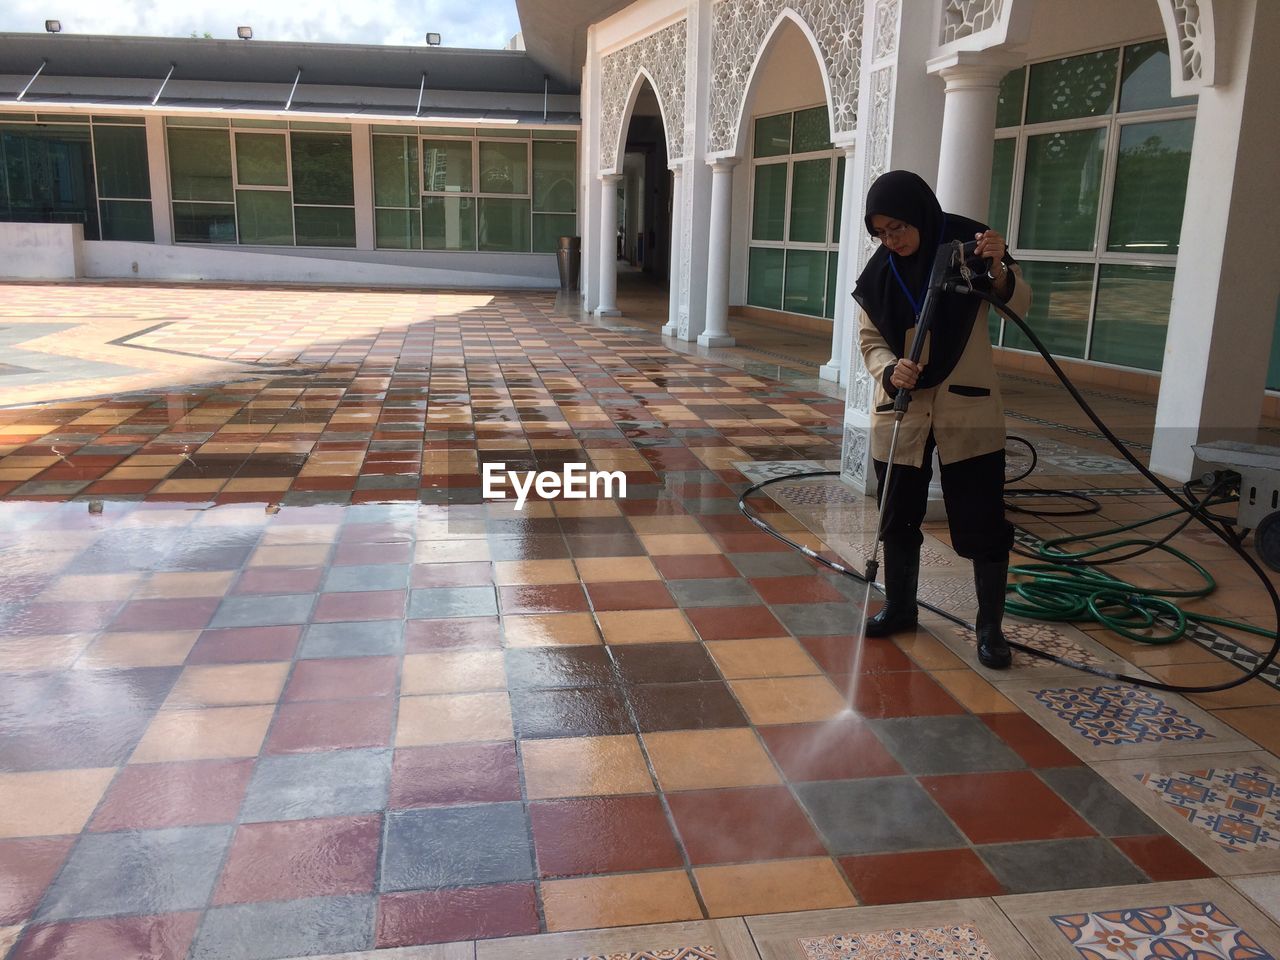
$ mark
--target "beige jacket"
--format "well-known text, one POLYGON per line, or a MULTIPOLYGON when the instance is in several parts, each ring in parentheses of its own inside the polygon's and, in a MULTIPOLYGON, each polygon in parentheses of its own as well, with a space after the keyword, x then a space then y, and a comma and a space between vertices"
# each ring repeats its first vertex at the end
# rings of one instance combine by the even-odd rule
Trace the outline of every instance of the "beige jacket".
MULTIPOLYGON (((932 429, 941 463, 948 464, 1000 450, 1005 446, 1004 414, 988 327, 989 305, 982 303, 965 347, 949 377, 937 386, 913 391, 909 407, 901 425, 895 457, 896 464, 921 467, 927 436, 932 429)), ((898 359, 864 311, 860 315, 859 343, 864 361, 876 385, 871 430, 872 457, 885 462, 888 457, 894 422, 893 402, 883 387, 883 372, 898 359)), ((1031 302, 1031 289, 1024 281, 1019 267, 1014 264, 1015 288, 1008 306, 1024 318, 1031 302)), ((905 350, 909 355, 914 331, 908 331, 905 350)), ((927 366, 929 345, 927 341, 920 357, 927 366)))

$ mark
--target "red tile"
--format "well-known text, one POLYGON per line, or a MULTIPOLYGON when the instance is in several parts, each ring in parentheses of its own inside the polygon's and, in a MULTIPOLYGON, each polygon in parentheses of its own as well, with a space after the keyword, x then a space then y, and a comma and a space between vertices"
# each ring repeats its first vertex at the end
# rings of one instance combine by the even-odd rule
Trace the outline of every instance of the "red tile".
POLYGON ((358 658, 302 660, 296 663, 283 697, 287 701, 338 700, 367 698, 394 695, 397 689, 400 662, 398 657, 356 657, 358 658))
POLYGON ((816 636, 799 638, 799 642, 828 674, 848 676, 856 669, 859 674, 918 670, 914 662, 892 643, 874 639, 861 639, 851 635, 837 636, 816 636))
POLYGON ((126 916, 33 926, 27 933, 20 946, 9 955, 9 960, 103 960, 107 958, 145 958, 149 960, 185 960, 202 916, 198 911, 151 916, 126 916))
POLYGON ((246 570, 240 577, 232 591, 235 594, 295 594, 317 592, 325 573, 325 567, 290 568, 260 567, 246 570))
POLYGON ((498 595, 501 612, 505 615, 584 612, 589 610, 586 596, 580 583, 504 586, 498 588, 498 595))
POLYGON ((926 673, 922 671, 858 674, 856 682, 850 681, 854 688, 855 712, 860 716, 869 719, 916 716, 961 715, 968 713, 951 695, 926 673))
POLYGON ((400 619, 404 614, 408 591, 402 590, 370 591, 327 593, 320 594, 312 620, 316 622, 347 622, 400 619))
POLYGON ((844 717, 824 723, 804 724, 762 727, 758 731, 789 782, 837 780, 901 775, 903 769, 880 742, 871 728, 859 717, 844 717))
POLYGON ((459 586, 478 586, 489 585, 494 582, 492 564, 488 562, 462 562, 458 563, 439 563, 417 564, 411 568, 411 585, 417 588, 459 586))
POLYGON ((520 779, 514 742, 459 744, 399 749, 394 753, 389 808, 402 808, 513 801, 521 800, 520 779))
POLYGON ((713 640, 787 636, 788 632, 765 606, 685 608, 684 612, 703 640, 713 640))
POLYGON ((218 596, 197 598, 139 600, 128 603, 112 622, 112 631, 149 630, 186 630, 201 629, 208 625, 221 601, 218 596))
POLYGON ((281 754, 361 748, 384 747, 389 744, 395 701, 391 698, 361 700, 285 703, 279 707, 265 746, 266 754, 281 754))
POLYGON ((502 646, 502 631, 498 618, 479 617, 425 620, 408 620, 405 625, 405 641, 406 653, 418 653, 447 650, 487 648, 496 649, 502 646))
POLYGON ((826 851, 802 810, 785 787, 758 788, 684 792, 666 795, 680 837, 693 865, 826 855, 826 851))
POLYGON ((235 820, 252 774, 254 761, 245 759, 133 765, 124 767, 111 785, 89 826, 91 831, 112 831, 128 829, 157 829, 180 826, 229 823, 235 820))
POLYGON ((293 481, 291 489, 299 492, 316 491, 326 491, 324 492, 354 490, 356 482, 356 477, 299 476, 293 481))
POLYGON ((1004 889, 978 856, 969 848, 845 857, 838 860, 854 888, 860 904, 871 905, 996 896, 1004 893, 1004 889))
POLYGON ((514 883, 468 888, 459 888, 383 895, 379 900, 376 948, 385 948, 535 934, 540 931, 536 892, 533 884, 514 883))
POLYGON ((673 608, 677 605, 664 583, 650 581, 606 583, 591 583, 586 586, 593 608, 598 611, 610 611, 673 608))
POLYGON ((727 578, 739 577, 740 573, 727 558, 720 554, 707 555, 651 557, 653 564, 667 580, 727 578))
POLYGON ((1197 879, 1213 877, 1215 873, 1169 835, 1112 838, 1112 842, 1155 882, 1197 879))
POLYGON ((65 603, 31 603, 4 623, 5 635, 13 636, 61 635, 84 632, 90 633, 102 630, 111 622, 120 604, 115 601, 103 602, 65 603))
POLYGON ((791 551, 793 548, 764 533, 731 533, 729 534, 715 534, 714 538, 726 553, 739 553, 782 552, 791 551))
POLYGON ((1075 766, 1084 765, 1082 761, 1029 716, 1021 713, 980 715, 980 719, 1021 757, 1029 766, 1039 768, 1075 766))
POLYGON ((407 563, 412 560, 413 544, 407 541, 384 543, 341 543, 337 546, 333 561, 334 565, 349 565, 407 563))
POLYGON ((748 581, 766 603, 775 604, 814 602, 847 602, 847 598, 821 576, 789 576, 752 579, 748 581))
POLYGON ((219 629, 203 631, 186 659, 189 664, 282 661, 291 660, 300 642, 302 626, 298 625, 219 629))
POLYGON ((625 872, 682 866, 681 856, 657 796, 601 797, 530 803, 530 816, 540 876, 549 877, 625 872))
POLYGON ((974 844, 980 844, 1095 836, 1095 831, 1064 801, 1031 771, 1005 772, 922 777, 918 781, 974 844))
POLYGON ((18 925, 26 921, 36 907, 49 884, 62 865, 71 846, 75 841, 74 837, 0 839, 0 926, 18 925))
POLYGON ((373 888, 379 858, 382 818, 377 813, 363 816, 243 824, 237 828, 213 901, 217 905, 301 899, 311 897, 370 892, 373 888))

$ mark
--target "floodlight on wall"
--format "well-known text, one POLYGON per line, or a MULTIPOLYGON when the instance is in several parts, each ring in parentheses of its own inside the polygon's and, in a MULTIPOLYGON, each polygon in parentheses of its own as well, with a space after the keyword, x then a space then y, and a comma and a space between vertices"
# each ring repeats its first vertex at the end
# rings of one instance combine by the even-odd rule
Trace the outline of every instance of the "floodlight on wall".
POLYGON ((243 40, 249 40, 253 38, 253 30, 251 26, 237 26, 237 37, 243 40))
POLYGON ((428 45, 436 46, 441 45, 441 34, 437 33, 427 33, 425 38, 428 45))
POLYGON ((45 28, 47 32, 52 34, 61 32, 62 27, 59 20, 50 20, 45 20, 45 28))

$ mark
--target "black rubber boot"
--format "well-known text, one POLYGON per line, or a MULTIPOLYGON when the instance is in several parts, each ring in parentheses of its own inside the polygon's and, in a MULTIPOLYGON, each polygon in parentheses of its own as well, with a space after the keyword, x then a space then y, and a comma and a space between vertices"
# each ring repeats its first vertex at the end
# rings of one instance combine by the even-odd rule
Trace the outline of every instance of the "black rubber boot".
POLYGON ((976 624, 978 660, 989 669, 1006 669, 1011 665, 1012 654, 1001 628, 1005 604, 1008 570, 1008 558, 993 562, 974 561, 974 575, 978 606, 976 624))
POLYGON ((917 596, 920 552, 919 546, 904 546, 887 541, 884 545, 884 565, 885 603, 880 612, 866 620, 865 635, 869 637, 879 637, 916 628, 918 620, 917 596))

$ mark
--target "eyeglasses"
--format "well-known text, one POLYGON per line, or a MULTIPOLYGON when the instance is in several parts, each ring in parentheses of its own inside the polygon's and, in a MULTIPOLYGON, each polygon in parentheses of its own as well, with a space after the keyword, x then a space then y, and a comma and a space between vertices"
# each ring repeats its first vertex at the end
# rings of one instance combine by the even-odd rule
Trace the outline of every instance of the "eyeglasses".
POLYGON ((911 228, 909 224, 899 223, 881 230, 876 230, 872 232, 873 241, 877 243, 882 243, 889 239, 897 239, 901 237, 911 228))

